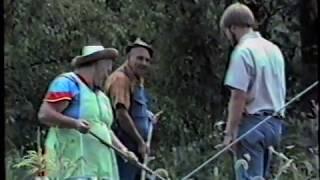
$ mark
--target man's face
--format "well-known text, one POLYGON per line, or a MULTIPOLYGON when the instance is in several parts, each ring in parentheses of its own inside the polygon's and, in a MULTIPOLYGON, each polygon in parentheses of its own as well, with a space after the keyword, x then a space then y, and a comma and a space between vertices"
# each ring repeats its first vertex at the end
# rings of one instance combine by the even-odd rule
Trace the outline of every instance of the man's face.
POLYGON ((130 52, 128 54, 128 62, 130 66, 137 75, 142 76, 146 73, 150 66, 150 64, 151 58, 149 53, 148 50, 142 47, 134 47, 136 48, 132 48, 130 52))

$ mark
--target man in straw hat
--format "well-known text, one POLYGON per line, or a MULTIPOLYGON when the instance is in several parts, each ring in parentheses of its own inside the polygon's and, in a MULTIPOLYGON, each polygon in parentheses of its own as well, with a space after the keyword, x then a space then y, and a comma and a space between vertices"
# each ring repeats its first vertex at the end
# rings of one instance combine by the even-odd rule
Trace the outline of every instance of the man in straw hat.
MULTIPOLYGON (((285 84, 284 58, 278 46, 265 39, 257 32, 253 30, 255 19, 253 13, 246 5, 239 3, 234 3, 225 10, 220 21, 220 27, 232 44, 236 45, 232 53, 230 62, 225 79, 225 85, 230 88, 231 92, 228 108, 228 116, 224 140, 224 144, 227 145, 235 139, 246 132, 262 120, 276 111, 285 104, 286 87, 285 84)), ((250 177, 258 176, 267 177, 270 159, 268 149, 269 146, 276 146, 280 143, 281 129, 281 120, 285 111, 281 111, 279 115, 274 116, 246 136, 233 148, 238 159, 243 158, 248 160, 249 167, 247 172, 241 169, 241 179, 250 179, 250 177)))
MULTIPOLYGON (((87 134, 89 129, 107 142, 112 144, 119 148, 131 158, 137 160, 136 156, 125 147, 117 138, 111 130, 111 125, 113 121, 112 107, 108 98, 101 90, 103 83, 112 70, 113 61, 118 57, 118 51, 113 48, 105 48, 100 45, 84 46, 82 50, 82 55, 74 58, 71 63, 74 68, 73 72, 64 73, 56 77, 51 83, 38 113, 39 120, 43 123, 51 127, 46 140, 46 150, 47 160, 55 163, 59 167, 63 167, 59 159, 62 158, 67 162, 71 162, 71 166, 67 168, 71 176, 75 178, 86 177, 95 178, 97 176, 115 180, 119 179, 116 157, 113 150, 106 147, 91 135, 87 134)), ((50 177, 60 177, 61 168, 56 173, 48 171, 50 177)))
MULTIPOLYGON (((146 143, 148 131, 152 125, 151 121, 159 118, 159 116, 153 117, 153 114, 148 109, 148 97, 144 88, 143 79, 149 68, 153 54, 153 50, 150 45, 138 38, 134 43, 128 46, 126 50, 127 54, 127 59, 124 64, 111 74, 106 83, 105 88, 106 93, 110 96, 116 116, 117 121, 116 133, 120 140, 132 151, 138 155, 140 162, 145 154, 149 152, 149 148, 146 143)), ((122 158, 118 158, 119 172, 121 180, 133 180, 139 177, 139 169, 128 163, 124 162, 122 158)))

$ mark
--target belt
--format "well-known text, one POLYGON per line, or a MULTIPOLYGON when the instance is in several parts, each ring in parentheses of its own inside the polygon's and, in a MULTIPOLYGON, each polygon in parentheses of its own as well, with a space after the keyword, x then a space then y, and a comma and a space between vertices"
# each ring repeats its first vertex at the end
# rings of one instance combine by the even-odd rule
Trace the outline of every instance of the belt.
POLYGON ((262 110, 264 111, 260 111, 253 114, 244 113, 243 115, 246 116, 271 116, 278 119, 284 119, 284 117, 282 115, 278 114, 274 115, 274 111, 268 110, 262 110))
MULTIPOLYGON (((74 176, 70 177, 63 180, 98 180, 98 177, 94 176, 74 176)), ((99 177, 99 179, 104 180, 110 180, 110 177, 105 176, 103 177, 99 177)))

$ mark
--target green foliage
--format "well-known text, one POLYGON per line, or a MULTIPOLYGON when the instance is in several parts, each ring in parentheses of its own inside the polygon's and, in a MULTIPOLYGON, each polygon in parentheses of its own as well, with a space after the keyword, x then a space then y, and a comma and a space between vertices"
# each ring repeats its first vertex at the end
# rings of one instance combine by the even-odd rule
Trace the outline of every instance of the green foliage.
POLYGON ((42 173, 48 174, 49 172, 51 178, 58 180, 67 178, 72 176, 72 175, 79 167, 78 165, 81 158, 74 161, 72 161, 63 157, 64 151, 68 146, 68 144, 63 144, 62 150, 57 153, 57 161, 54 161, 46 155, 42 154, 42 150, 40 146, 40 138, 41 134, 38 128, 37 135, 37 143, 38 147, 37 151, 33 150, 28 150, 26 155, 22 156, 14 150, 9 154, 6 155, 7 160, 6 161, 7 166, 6 170, 7 174, 7 179, 16 179, 14 178, 21 179, 28 178, 37 176, 42 173), (16 172, 22 172, 21 173, 16 172))
POLYGON ((53 167, 53 163, 51 162, 46 162, 46 160, 44 156, 42 154, 42 150, 40 146, 41 141, 40 140, 40 131, 38 128, 37 135, 37 143, 38 147, 37 151, 32 150, 27 151, 27 155, 23 156, 21 161, 13 166, 15 168, 23 168, 28 169, 28 175, 36 175, 42 172, 43 172, 47 171, 53 167))
MULTIPOLYGON (((227 93, 222 84, 229 54, 228 42, 222 35, 218 26, 220 17, 225 7, 234 1, 224 0, 197 0, 193 1, 171 0, 152 1, 140 0, 105 1, 67 0, 56 1, 50 0, 24 0, 18 1, 4 0, 5 35, 4 65, 5 73, 5 94, 6 152, 10 153, 6 159, 8 172, 12 165, 22 161, 27 150, 36 148, 36 129, 39 125, 36 114, 50 82, 57 74, 71 70, 69 63, 73 57, 80 54, 82 45, 99 41, 105 46, 118 48, 122 56, 116 65, 120 65, 125 57, 125 46, 138 36, 152 43, 156 51, 153 71, 146 83, 154 97, 153 110, 163 109, 165 113, 155 133, 154 147, 157 159, 150 165, 167 169, 172 179, 177 179, 216 152, 215 145, 222 141, 221 129, 217 125, 225 120, 226 114, 227 93)), ((288 99, 301 90, 316 77, 317 67, 303 63, 301 50, 305 48, 303 42, 303 32, 299 15, 300 1, 276 1, 272 0, 260 1, 243 0, 255 13, 258 23, 257 29, 266 37, 275 42, 283 51, 286 63, 288 99)), ((318 177, 319 166, 316 162, 318 147, 317 141, 318 121, 309 117, 308 96, 293 106, 287 109, 289 116, 286 121, 289 133, 284 138, 283 147, 294 145, 293 149, 284 149, 281 151, 294 161, 286 171, 282 172, 281 177, 301 179, 318 177)), ((211 164, 196 175, 200 179, 207 179, 212 176, 222 179, 229 179, 231 170, 231 160, 227 155, 211 164)), ((47 128, 41 126, 41 136, 45 137, 47 128)), ((30 153, 29 159, 35 159, 36 153, 30 153)), ((22 174, 27 174, 20 168, 22 174)), ((21 175, 17 179, 23 179, 21 175)), ((308 13, 312 11, 302 11, 308 13)))
POLYGON ((27 171, 23 169, 17 169, 13 167, 14 165, 22 160, 21 153, 20 153, 16 150, 11 150, 11 151, 6 153, 5 156, 5 161, 6 167, 5 165, 6 173, 6 179, 15 180, 21 180, 26 179, 30 176, 27 175, 27 171))

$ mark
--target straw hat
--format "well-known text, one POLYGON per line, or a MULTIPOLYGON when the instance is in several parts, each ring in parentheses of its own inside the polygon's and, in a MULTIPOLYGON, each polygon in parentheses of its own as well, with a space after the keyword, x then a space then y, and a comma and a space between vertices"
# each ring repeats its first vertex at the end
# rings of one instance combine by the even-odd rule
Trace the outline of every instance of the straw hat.
POLYGON ((113 48, 105 48, 101 45, 91 45, 87 46, 84 46, 82 49, 82 54, 81 56, 77 56, 72 60, 71 65, 74 67, 78 67, 84 64, 91 63, 100 60, 104 59, 108 59, 115 60, 118 56, 119 54, 117 49, 113 48))

